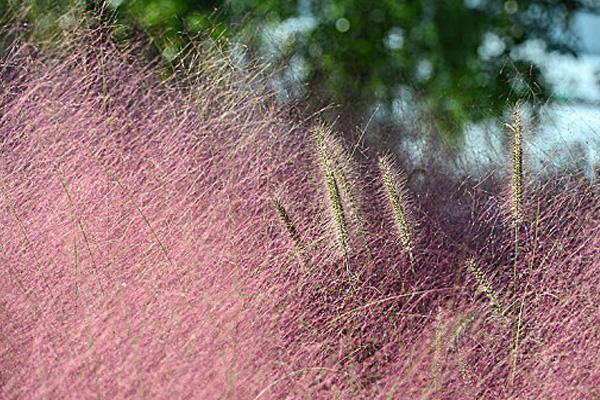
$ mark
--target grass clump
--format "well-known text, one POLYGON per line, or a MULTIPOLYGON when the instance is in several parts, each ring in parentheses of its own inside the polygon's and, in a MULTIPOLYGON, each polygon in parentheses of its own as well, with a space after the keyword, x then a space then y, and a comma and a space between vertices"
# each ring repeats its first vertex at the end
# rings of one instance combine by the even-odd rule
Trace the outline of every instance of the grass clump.
POLYGON ((600 236, 598 186, 574 177, 540 182, 535 228, 525 222, 521 149, 522 128, 516 117, 513 158, 511 218, 521 226, 517 239, 502 221, 509 207, 503 203, 502 181, 457 182, 439 172, 443 187, 423 186, 409 207, 407 188, 388 159, 348 158, 335 144, 328 129, 289 122, 287 108, 277 104, 260 75, 233 65, 226 50, 204 42, 202 56, 189 59, 164 81, 160 67, 140 61, 140 48, 121 49, 108 41, 100 48, 85 45, 99 40, 95 32, 84 31, 62 48, 28 50, 26 42, 0 62, 0 265, 0 323, 0 399, 89 398, 271 398, 506 399, 529 398, 584 399, 597 397, 598 363, 597 306, 600 302, 600 236), (497 288, 507 287, 522 273, 528 274, 524 286, 515 285, 518 314, 513 344, 508 327, 481 318, 490 308, 505 316, 504 296, 497 288), (282 238, 300 250, 304 267, 290 272, 290 253, 281 249, 282 238), (394 269, 410 259, 414 277, 407 291, 394 269), (468 282, 475 280, 487 301, 474 301, 468 282), (466 188, 464 211, 448 204, 466 188), (410 210, 420 210, 417 236, 410 210), (477 264, 495 266, 491 279, 477 264), (335 237, 333 256, 322 244, 335 237), (348 291, 348 272, 359 276, 348 291), (364 266, 373 264, 381 267, 376 274, 364 266), (465 253, 478 256, 461 264, 465 253), (422 267, 415 275, 414 255, 422 267), (273 188, 285 188, 273 198, 273 188), (362 239, 353 237, 359 225, 362 239), (341 253, 347 269, 340 268, 341 253))

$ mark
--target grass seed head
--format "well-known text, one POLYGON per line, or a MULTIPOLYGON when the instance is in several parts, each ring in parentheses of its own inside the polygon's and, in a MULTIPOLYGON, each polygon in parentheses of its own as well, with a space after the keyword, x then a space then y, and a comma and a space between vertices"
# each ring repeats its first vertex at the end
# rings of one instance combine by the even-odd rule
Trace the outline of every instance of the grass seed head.
POLYGON ((456 351, 458 347, 460 341, 479 317, 480 315, 479 310, 473 310, 462 316, 457 324, 453 330, 451 335, 449 338, 447 348, 448 353, 452 353, 456 351))
POLYGON ((328 196, 328 201, 336 230, 336 234, 339 247, 343 255, 347 255, 349 251, 349 235, 348 226, 345 214, 338 182, 335 175, 334 163, 326 142, 324 129, 318 128, 314 130, 318 153, 320 161, 320 165, 325 181, 326 188, 328 196))
POLYGON ((387 158, 381 157, 378 163, 381 176, 392 212, 400 237, 403 249, 409 256, 412 264, 413 254, 413 245, 411 231, 407 214, 407 209, 403 194, 404 189, 398 186, 395 179, 390 162, 387 158))
POLYGON ((489 280, 483 271, 479 267, 473 258, 471 258, 466 261, 467 268, 476 279, 478 283, 479 288, 488 299, 496 312, 498 312, 502 316, 504 316, 504 309, 498 297, 489 280))
POLYGON ((277 197, 272 197, 272 203, 278 214, 281 222, 283 225, 297 248, 302 251, 304 248, 301 238, 289 214, 285 208, 277 197))
POLYGON ((511 202, 511 211, 513 219, 513 223, 517 224, 521 223, 523 218, 522 213, 523 178, 523 156, 522 141, 523 129, 520 110, 517 105, 513 113, 513 123, 509 126, 512 133, 512 157, 511 202))

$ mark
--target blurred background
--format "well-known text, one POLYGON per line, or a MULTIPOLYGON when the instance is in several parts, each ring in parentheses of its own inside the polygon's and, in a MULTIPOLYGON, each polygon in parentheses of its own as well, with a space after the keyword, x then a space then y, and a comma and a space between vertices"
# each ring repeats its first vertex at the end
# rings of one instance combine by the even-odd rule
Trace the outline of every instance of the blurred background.
POLYGON ((112 34, 117 41, 144 40, 151 44, 152 51, 149 57, 160 56, 168 66, 190 51, 190 44, 207 36, 227 44, 242 67, 251 60, 258 60, 268 66, 270 85, 281 101, 288 104, 302 116, 318 112, 353 140, 366 140, 371 145, 402 153, 414 170, 430 165, 432 158, 443 158, 449 169, 459 175, 481 175, 505 162, 507 137, 505 123, 509 122, 512 110, 518 101, 527 119, 529 164, 541 173, 570 168, 582 170, 591 180, 597 176, 600 155, 600 0, 378 0, 208 0, 119 0, 97 1, 67 0, 0 0, 0 13, 4 23, 26 31, 35 40, 46 42, 80 23, 84 15, 94 15, 113 23, 112 34))

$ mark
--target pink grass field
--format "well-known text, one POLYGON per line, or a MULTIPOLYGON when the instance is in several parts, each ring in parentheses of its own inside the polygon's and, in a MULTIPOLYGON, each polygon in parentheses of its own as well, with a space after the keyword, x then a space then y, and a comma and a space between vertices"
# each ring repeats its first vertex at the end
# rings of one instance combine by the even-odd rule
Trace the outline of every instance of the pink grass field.
POLYGON ((414 249, 414 275, 393 218, 375 158, 355 151, 354 144, 337 141, 325 128, 291 118, 266 90, 262 79, 232 62, 228 54, 213 45, 183 62, 167 80, 159 66, 142 62, 139 48, 122 49, 93 32, 71 36, 60 48, 41 49, 17 43, 0 64, 0 397, 4 399, 592 399, 600 399, 600 209, 598 185, 576 177, 526 184, 516 258, 514 230, 507 218, 505 189, 486 191, 476 184, 447 183, 435 192, 405 193, 414 249), (315 141, 314 128, 320 129, 334 161, 348 233, 348 251, 339 251, 335 221, 315 141), (506 312, 497 311, 465 264, 473 257, 506 312), (451 198, 460 194, 468 210, 451 231, 445 222, 451 198), (284 208, 298 236, 293 236, 274 204, 275 197, 284 208), (341 171, 345 172, 351 192, 342 184, 341 171))

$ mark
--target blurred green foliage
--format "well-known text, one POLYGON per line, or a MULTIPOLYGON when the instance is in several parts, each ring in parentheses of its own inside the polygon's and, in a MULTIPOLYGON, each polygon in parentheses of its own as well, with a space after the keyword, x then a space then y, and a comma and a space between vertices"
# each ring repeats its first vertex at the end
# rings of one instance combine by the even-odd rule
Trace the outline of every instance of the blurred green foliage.
POLYGON ((219 37, 225 35, 243 40, 257 54, 265 55, 264 48, 277 49, 270 57, 285 65, 292 60, 302 60, 303 78, 310 89, 303 94, 316 106, 336 102, 347 106, 380 104, 390 107, 400 94, 408 92, 418 102, 420 110, 433 117, 442 131, 458 132, 464 123, 500 114, 508 104, 528 96, 543 100, 547 94, 538 69, 527 62, 509 59, 511 50, 530 39, 542 39, 552 50, 573 51, 567 27, 574 10, 597 8, 596 0, 379 0, 225 0, 109 0, 105 2, 77 0, 0 0, 0 11, 5 15, 8 9, 18 9, 44 35, 57 23, 68 24, 63 16, 67 10, 74 16, 78 11, 103 9, 104 13, 117 20, 121 36, 143 31, 166 59, 172 60, 189 39, 201 31, 219 37), (275 47, 267 33, 283 27, 290 28, 275 47))

